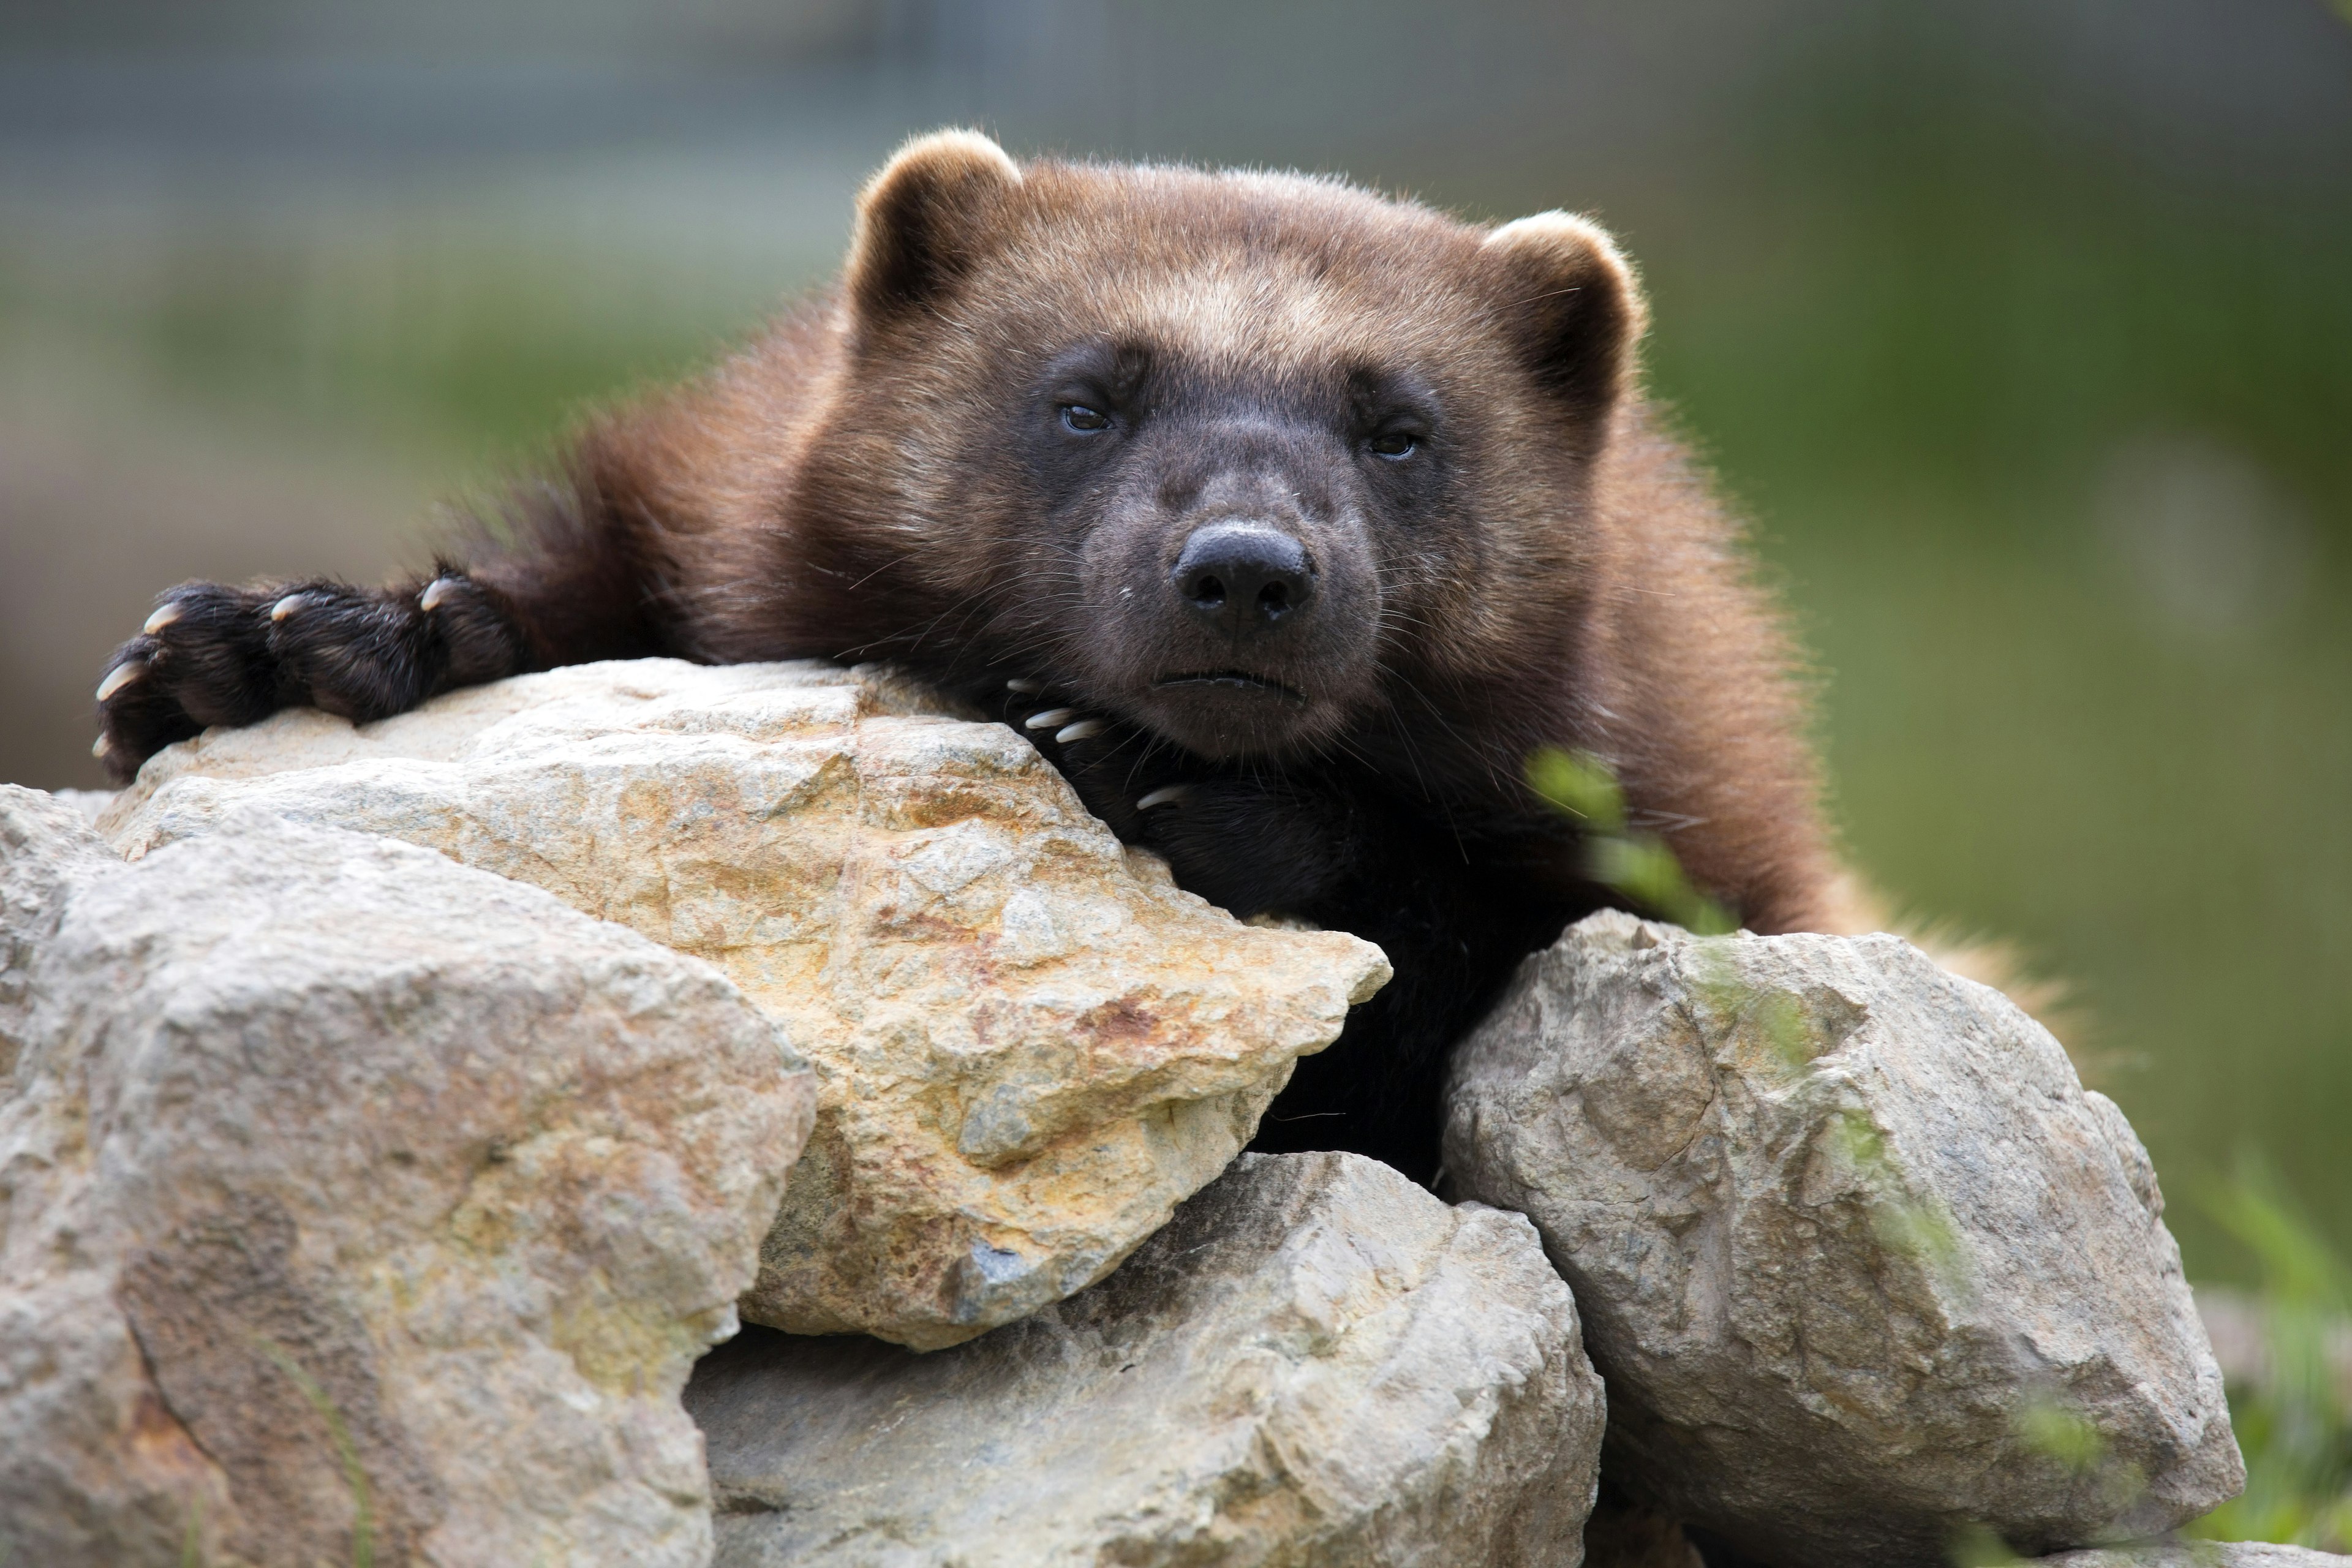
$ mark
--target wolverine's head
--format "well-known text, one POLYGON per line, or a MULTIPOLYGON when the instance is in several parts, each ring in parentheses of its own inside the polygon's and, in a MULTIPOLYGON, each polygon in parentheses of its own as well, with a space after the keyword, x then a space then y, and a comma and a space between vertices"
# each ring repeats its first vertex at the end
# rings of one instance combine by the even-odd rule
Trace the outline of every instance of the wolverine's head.
POLYGON ((866 189, 840 309, 849 355, 805 474, 814 501, 849 518, 876 570, 922 607, 927 624, 895 629, 888 649, 1048 676, 1087 701, 1210 757, 1297 755, 1324 746, 1412 690, 1513 675, 1548 650, 1530 644, 1528 606, 1576 594, 1590 472, 1625 384, 1643 311, 1631 272, 1605 234, 1584 220, 1552 212, 1488 230, 1320 178, 1013 161, 985 137, 950 132, 910 144, 866 189))

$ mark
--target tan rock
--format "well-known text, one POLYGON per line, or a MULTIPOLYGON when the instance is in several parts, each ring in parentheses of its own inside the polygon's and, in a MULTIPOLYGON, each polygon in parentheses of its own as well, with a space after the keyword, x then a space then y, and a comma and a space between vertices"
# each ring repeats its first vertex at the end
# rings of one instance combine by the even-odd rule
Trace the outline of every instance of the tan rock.
POLYGON ((677 1397, 695 1358, 729 1332, 790 1163, 814 1119, 814 1085, 770 1020, 709 966, 415 847, 247 815, 127 867, 45 796, 0 787, 0 1027, 14 1060, 0 1116, 0 1533, 10 1563, 100 1568, 234 1561, 273 1568, 357 1562, 363 1527, 376 1560, 460 1568, 619 1563, 700 1568, 711 1548, 709 1498, 698 1436, 677 1397))
POLYGON ((217 731, 159 755, 101 820, 131 855, 207 829, 235 805, 396 837, 550 890, 577 907, 716 963, 786 1026, 822 1079, 817 1131, 791 1184, 744 1314, 799 1332, 860 1331, 924 1349, 953 1344, 1099 1279, 1240 1150, 1298 1056, 1321 1048, 1389 972, 1377 949, 1345 934, 1250 929, 1175 888, 1157 859, 1124 849, 1026 742, 1004 728, 923 712, 923 698, 879 675, 800 665, 709 668, 652 660, 569 668, 463 692, 361 731, 317 712, 287 713, 247 731, 217 731))
POLYGON ((1071 1568, 1253 1564, 1308 1568, 1576 1568, 1604 1426, 1601 1385, 1580 1351, 1575 1305, 1521 1215, 1443 1203, 1389 1167, 1358 1155, 1244 1156, 1103 1283, 973 1342, 925 1356, 868 1340, 800 1338, 755 1331, 701 1363, 685 1397, 706 1432, 719 1512, 716 1568, 1071 1568))

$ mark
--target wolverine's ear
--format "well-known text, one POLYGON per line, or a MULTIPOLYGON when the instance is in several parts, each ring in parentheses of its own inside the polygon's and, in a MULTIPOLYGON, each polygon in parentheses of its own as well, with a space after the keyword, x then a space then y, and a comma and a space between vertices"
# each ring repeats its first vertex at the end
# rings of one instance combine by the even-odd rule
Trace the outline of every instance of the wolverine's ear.
POLYGON ((1501 269, 1505 309, 1538 381, 1564 398, 1574 410, 1596 418, 1606 414, 1630 378, 1634 347, 1646 326, 1647 311, 1633 269, 1606 231, 1588 219, 1555 210, 1520 218, 1493 230, 1483 246, 1501 269))
POLYGON ((849 298, 860 320, 885 321, 934 297, 961 276, 975 253, 975 242, 992 207, 1022 181, 1021 170, 995 142, 973 131, 943 131, 911 140, 866 185, 858 198, 856 231, 847 268, 849 298))

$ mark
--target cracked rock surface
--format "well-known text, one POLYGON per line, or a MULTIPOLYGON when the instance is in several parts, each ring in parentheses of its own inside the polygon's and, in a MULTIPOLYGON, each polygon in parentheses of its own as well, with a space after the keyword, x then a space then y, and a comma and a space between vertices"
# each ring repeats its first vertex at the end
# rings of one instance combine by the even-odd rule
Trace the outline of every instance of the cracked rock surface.
POLYGON ((717 1567, 1054 1568, 1253 1563, 1309 1568, 1574 1567, 1593 1496, 1603 1411, 1600 1384, 1580 1350, 1575 1305, 1520 1215, 1444 1204, 1386 1166, 1351 1154, 1244 1155, 1101 1285, 971 1343, 923 1356, 873 1341, 748 1333, 698 1366, 686 1399, 706 1432, 719 1512, 717 1567))
POLYGON ((525 889, 406 845, 245 814, 126 866, 86 829, 81 813, 37 793, 0 786, 0 1531, 11 1563, 87 1568, 235 1562, 276 1568, 359 1561, 355 1474, 365 1484, 373 1560, 441 1565, 702 1564, 711 1547, 710 1506, 698 1435, 677 1395, 697 1356, 730 1331, 787 1171, 814 1119, 814 1085, 774 1025, 715 970, 525 889))
POLYGON ((1247 928, 1174 886, 1160 862, 1121 847, 1029 743, 1001 725, 961 721, 882 675, 804 664, 708 667, 646 660, 576 667, 460 691, 363 730, 310 710, 207 734, 158 754, 101 820, 118 847, 133 856, 207 830, 237 805, 397 837, 548 890, 582 910, 716 963, 786 1027, 821 1079, 816 1131, 788 1187, 744 1315, 799 1333, 861 1331, 923 1349, 955 1344, 1098 1280, 1239 1152, 1299 1056, 1323 1047, 1389 972, 1378 949, 1346 934, 1247 928))
POLYGON ((1457 1053, 1446 1129, 1446 1164, 1457 1193, 1528 1215, 1578 1298, 1590 1352, 1610 1386, 1609 1474, 1631 1491, 1769 1564, 1943 1563, 1960 1531, 1987 1526, 2026 1552, 2161 1533, 2233 1496, 2244 1481, 2218 1373, 2186 1285, 2147 1155, 2112 1101, 2083 1089, 2058 1043, 1998 992, 1950 976, 1896 937, 1696 938, 1621 913, 1591 916, 1524 965, 1494 1013, 1457 1053))

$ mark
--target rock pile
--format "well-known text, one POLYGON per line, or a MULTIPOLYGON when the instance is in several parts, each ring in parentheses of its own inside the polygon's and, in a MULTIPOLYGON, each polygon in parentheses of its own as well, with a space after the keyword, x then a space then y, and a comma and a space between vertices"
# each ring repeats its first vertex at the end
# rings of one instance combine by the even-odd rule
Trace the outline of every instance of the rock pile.
POLYGON ((0 792, 0 1555, 40 1564, 436 1563, 1577 1565, 1599 1483, 1612 1503, 1594 1568, 1696 1562, 1669 1514, 1724 1562, 1933 1564, 1990 1535, 2076 1568, 2335 1561, 2274 1548, 2132 1546, 2229 1496, 2240 1475, 2219 1384, 2138 1141, 2031 1020, 1890 938, 1698 938, 1618 915, 1594 916, 1535 957, 1457 1061, 1446 1136, 1452 1205, 1357 1156, 1234 1157, 1288 1075, 1387 974, 1378 951, 1342 934, 1246 928, 1172 887, 1157 861, 1119 847, 1027 743, 867 671, 646 663, 562 670, 459 693, 364 731, 308 712, 173 747, 104 808, 0 792))
POLYGON ((1247 928, 1174 887, 1161 863, 1127 851, 1027 742, 1008 730, 924 711, 926 699, 881 676, 805 664, 715 668, 652 660, 578 667, 459 692, 361 731, 318 712, 291 711, 244 731, 215 731, 154 759, 100 826, 131 857, 208 830, 238 805, 404 840, 550 891, 576 908, 715 963, 784 1026, 820 1076, 818 1123, 762 1254, 745 1316, 794 1332, 862 1331, 924 1350, 956 1343, 1073 1293, 1104 1276, 1237 1154, 1300 1055, 1321 1048, 1389 973, 1379 949, 1347 935, 1247 928))

